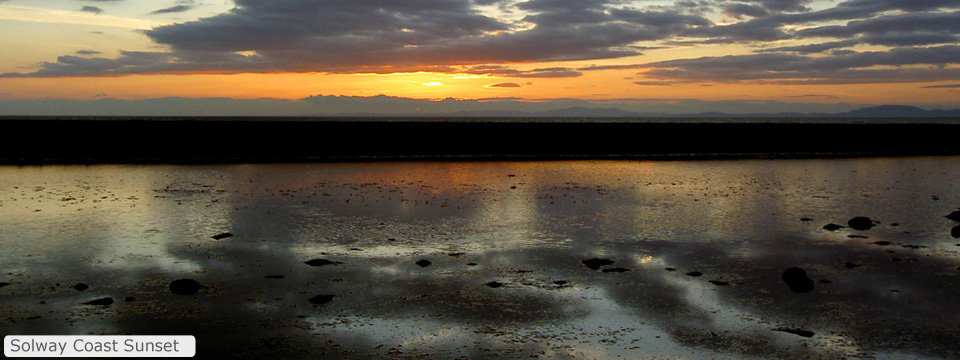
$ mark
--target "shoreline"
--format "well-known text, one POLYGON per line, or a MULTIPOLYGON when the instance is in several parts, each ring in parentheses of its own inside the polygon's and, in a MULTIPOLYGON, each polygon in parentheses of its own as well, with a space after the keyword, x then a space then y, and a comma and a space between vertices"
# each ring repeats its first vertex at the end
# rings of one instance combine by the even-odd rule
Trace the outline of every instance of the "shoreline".
POLYGON ((928 123, 783 123, 761 122, 726 123, 710 122, 615 122, 603 121, 573 122, 460 120, 456 121, 411 121, 407 119, 385 121, 365 118, 328 120, 232 118, 43 118, 0 118, 0 126, 9 137, 0 147, 0 164, 16 165, 71 164, 142 164, 163 163, 182 164, 364 161, 444 161, 630 159, 671 160, 695 159, 792 158, 834 158, 900 156, 960 155, 953 134, 960 133, 960 124, 928 123))

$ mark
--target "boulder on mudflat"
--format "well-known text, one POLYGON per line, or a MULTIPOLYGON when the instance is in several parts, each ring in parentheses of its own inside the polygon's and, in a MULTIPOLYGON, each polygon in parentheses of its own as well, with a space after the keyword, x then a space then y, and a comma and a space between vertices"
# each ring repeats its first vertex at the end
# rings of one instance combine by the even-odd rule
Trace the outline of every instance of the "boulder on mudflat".
POLYGON ((602 272, 607 273, 621 273, 630 271, 629 269, 621 267, 617 267, 615 268, 607 268, 602 270, 602 272))
POLYGON ((951 229, 951 236, 954 238, 960 238, 960 225, 957 226, 951 229))
POLYGON ((415 264, 421 267, 427 267, 431 265, 432 263, 431 261, 424 259, 422 259, 418 261, 415 264))
POLYGON ((108 306, 114 303, 114 300, 110 297, 106 297, 102 298, 89 301, 82 303, 84 305, 107 306, 108 306))
POLYGON ((311 304, 320 305, 328 303, 334 299, 335 295, 329 294, 325 294, 327 295, 318 295, 310 298, 309 301, 311 304))
POLYGON ((594 259, 583 260, 580 262, 589 268, 594 270, 598 270, 602 266, 606 266, 611 265, 615 262, 613 260, 597 258, 592 258, 594 259))
POLYGON ((317 258, 319 259, 313 259, 305 262, 305 264, 312 266, 319 267, 317 266, 334 265, 342 264, 342 262, 328 260, 326 259, 321 259, 317 258))
POLYGON ((798 267, 792 267, 785 270, 781 277, 781 278, 793 292, 802 293, 809 292, 813 290, 814 281, 808 277, 806 271, 798 267))
POLYGON ((234 236, 232 233, 226 232, 224 233, 222 233, 212 236, 213 239, 218 240, 224 239, 227 238, 234 236))
POLYGON ((831 223, 824 226, 822 227, 825 229, 831 231, 835 231, 840 229, 844 227, 842 226, 837 224, 831 223))
POLYGON ((960 210, 957 210, 945 216, 947 218, 951 220, 960 222, 960 210))
POLYGON ((202 287, 199 283, 194 280, 190 279, 179 279, 170 283, 169 286, 170 291, 178 295, 191 295, 197 293, 202 287))
POLYGON ((874 226, 875 224, 870 218, 866 217, 859 216, 853 218, 848 221, 848 225, 855 230, 868 230, 874 226))
POLYGON ((812 337, 816 334, 813 332, 808 330, 800 329, 782 328, 778 328, 776 329, 772 329, 775 331, 784 332, 796 335, 803 337, 812 337))
POLYGON ((504 284, 497 281, 492 281, 485 284, 485 285, 492 288, 498 288, 503 286, 504 284))
POLYGON ((89 287, 87 284, 83 283, 77 283, 72 287, 78 291, 83 291, 89 288, 89 287))

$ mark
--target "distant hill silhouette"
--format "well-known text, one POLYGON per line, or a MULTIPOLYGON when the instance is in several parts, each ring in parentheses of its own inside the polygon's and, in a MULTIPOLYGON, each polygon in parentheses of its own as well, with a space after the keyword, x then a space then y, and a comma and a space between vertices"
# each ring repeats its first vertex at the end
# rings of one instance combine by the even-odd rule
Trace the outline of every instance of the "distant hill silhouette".
POLYGON ((960 109, 946 110, 927 110, 913 106, 891 105, 874 106, 841 113, 799 113, 793 112, 773 113, 735 114, 716 112, 709 112, 690 114, 673 114, 632 112, 615 108, 600 108, 574 107, 547 111, 533 112, 498 110, 459 112, 449 113, 443 115, 454 117, 525 117, 548 118, 659 118, 665 117, 682 118, 819 118, 827 117, 840 118, 960 118, 960 109))

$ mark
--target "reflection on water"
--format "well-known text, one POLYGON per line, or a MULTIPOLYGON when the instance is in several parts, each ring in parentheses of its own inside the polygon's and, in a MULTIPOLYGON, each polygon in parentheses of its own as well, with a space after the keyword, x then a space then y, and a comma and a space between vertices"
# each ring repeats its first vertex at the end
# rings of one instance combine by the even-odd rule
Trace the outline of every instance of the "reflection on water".
POLYGON ((960 247, 949 231, 957 224, 943 217, 960 206, 960 157, 822 160, 361 163, 203 166, 84 166, 0 167, 0 283, 0 329, 5 334, 196 334, 200 354, 253 358, 265 355, 311 358, 372 357, 399 358, 430 354, 437 358, 789 358, 812 357, 959 358, 960 247), (795 293, 779 278, 785 268, 803 267, 815 283, 813 292, 795 293), (167 284, 178 278, 193 278, 207 287, 189 297, 170 293, 167 284), (870 230, 824 230, 826 223, 845 224, 853 216, 867 216, 880 223, 870 230), (615 260, 614 264, 594 271, 580 262, 595 257, 615 260), (79 304, 107 295, 118 301, 106 308, 79 304), (307 299, 320 294, 336 295, 329 303, 314 306, 307 299), (303 263, 316 257, 340 263, 314 267, 303 263), (235 235, 218 241, 211 237, 226 231, 235 235), (72 285, 83 282, 91 287, 79 292, 72 285), (812 331, 812 337, 799 336, 794 330, 812 331))

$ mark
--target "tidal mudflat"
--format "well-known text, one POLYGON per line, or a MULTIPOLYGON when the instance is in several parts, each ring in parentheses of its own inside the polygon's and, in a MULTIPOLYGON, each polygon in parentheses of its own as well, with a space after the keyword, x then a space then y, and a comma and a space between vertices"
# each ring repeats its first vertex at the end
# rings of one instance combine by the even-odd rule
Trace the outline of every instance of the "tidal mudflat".
POLYGON ((906 157, 900 158, 786 160, 477 162, 414 162, 228 165, 0 166, 0 333, 31 335, 117 334, 196 335, 199 357, 367 358, 728 359, 839 358, 960 359, 960 216, 948 216, 960 207, 960 157, 906 157))

